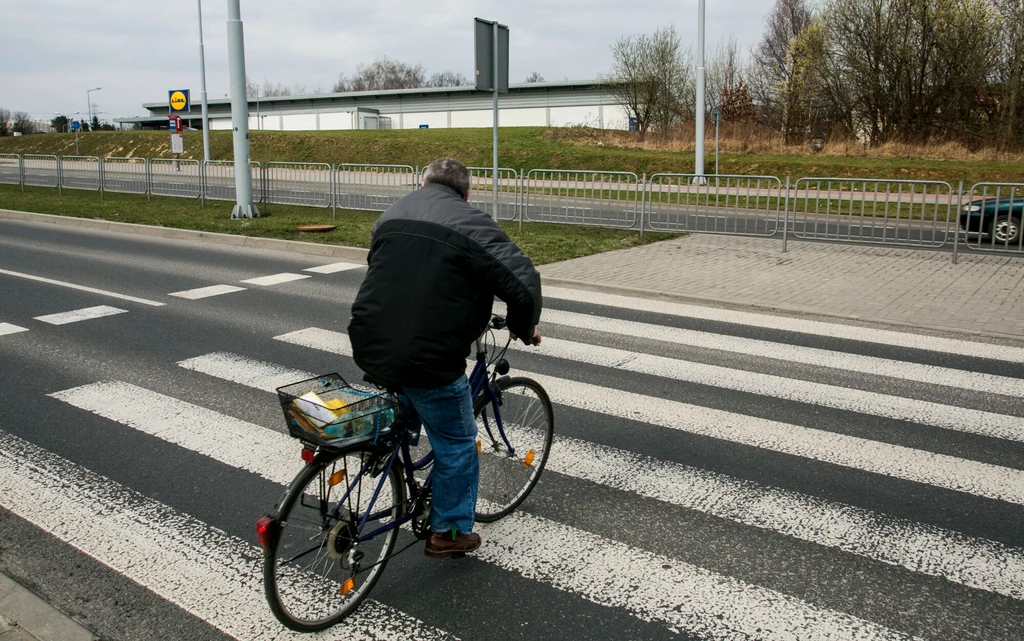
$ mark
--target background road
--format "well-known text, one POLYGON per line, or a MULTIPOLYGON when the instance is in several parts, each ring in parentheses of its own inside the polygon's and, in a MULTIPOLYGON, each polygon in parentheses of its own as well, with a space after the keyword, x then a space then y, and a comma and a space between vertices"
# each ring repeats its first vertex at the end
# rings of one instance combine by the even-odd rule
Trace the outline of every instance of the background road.
MULTIPOLYGON (((360 615, 322 638, 508 639, 1019 639, 1024 619, 1024 351, 1019 347, 546 287, 542 347, 510 354, 513 372, 538 378, 555 401, 557 442, 542 482, 516 515, 480 530, 486 544, 475 558, 441 562, 424 559, 417 547, 394 559, 360 615)), ((286 639, 264 603, 253 523, 279 499, 284 482, 301 466, 298 444, 286 437, 272 388, 304 372, 331 372, 358 381, 343 332, 364 267, 313 257, 2 220, 0 229, 0 542, 0 568, 80 619, 103 639, 286 639)))

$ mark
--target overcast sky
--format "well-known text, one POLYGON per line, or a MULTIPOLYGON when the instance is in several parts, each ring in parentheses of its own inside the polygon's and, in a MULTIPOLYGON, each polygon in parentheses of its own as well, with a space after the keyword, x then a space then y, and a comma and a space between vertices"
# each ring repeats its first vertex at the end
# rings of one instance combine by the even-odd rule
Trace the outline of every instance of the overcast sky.
MULTIPOLYGON (((340 72, 352 76, 358 64, 384 54, 410 64, 423 64, 428 74, 449 69, 473 77, 473 17, 496 20, 510 27, 510 81, 517 84, 535 70, 548 81, 593 79, 611 69, 610 45, 620 36, 651 32, 670 22, 675 25, 685 46, 697 44, 697 0, 516 0, 494 1, 446 0, 419 1, 407 0, 241 0, 247 73, 252 81, 304 85, 309 93, 318 88, 328 93, 340 72)), ((4 0, 0 28, 3 63, 0 67, 0 107, 32 113, 35 118, 51 119, 55 112, 73 114, 87 109, 86 89, 103 87, 91 96, 104 120, 147 113, 141 104, 166 101, 169 89, 189 88, 197 105, 200 94, 197 2, 190 0, 106 0, 99 2, 60 0, 4 0)), ((734 35, 744 53, 759 42, 773 0, 734 0, 706 3, 706 39, 709 50, 723 38, 734 35)), ((229 90, 226 39, 227 0, 205 0, 202 6, 208 97, 224 98, 229 90)))

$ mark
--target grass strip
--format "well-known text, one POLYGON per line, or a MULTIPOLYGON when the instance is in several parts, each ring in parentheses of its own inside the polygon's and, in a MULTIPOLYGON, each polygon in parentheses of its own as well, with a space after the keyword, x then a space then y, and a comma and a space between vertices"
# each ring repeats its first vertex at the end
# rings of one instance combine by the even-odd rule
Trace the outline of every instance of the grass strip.
MULTIPOLYGON (((273 204, 267 215, 257 219, 235 220, 230 218, 233 201, 207 201, 204 208, 198 199, 153 196, 148 203, 144 195, 105 192, 102 202, 98 192, 65 189, 61 197, 55 188, 25 187, 24 193, 18 185, 0 185, 0 208, 13 210, 201 231, 359 247, 369 247, 370 232, 381 212, 338 210, 336 219, 328 209, 273 204), (338 225, 334 231, 315 234, 301 234, 296 230, 300 225, 327 224, 338 225)), ((680 234, 646 233, 642 237, 635 231, 596 228, 544 223, 525 222, 520 232, 518 222, 502 222, 502 227, 533 261, 539 265, 576 258, 617 249, 624 249, 676 237, 680 234)))

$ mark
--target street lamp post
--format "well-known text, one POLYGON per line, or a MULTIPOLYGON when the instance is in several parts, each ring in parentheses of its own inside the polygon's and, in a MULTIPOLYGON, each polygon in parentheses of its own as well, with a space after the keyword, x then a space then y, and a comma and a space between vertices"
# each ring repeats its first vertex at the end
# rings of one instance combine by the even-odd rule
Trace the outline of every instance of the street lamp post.
POLYGON ((98 91, 102 89, 101 87, 91 89, 87 90, 87 98, 88 116, 88 120, 91 127, 92 116, 91 107, 91 99, 90 95, 92 91, 98 91))
POLYGON ((201 0, 198 0, 199 22, 199 42, 201 86, 202 122, 203 131, 204 161, 210 161, 210 142, 208 108, 205 69, 205 61, 202 26, 202 11, 201 0))
POLYGON ((694 183, 705 184, 704 171, 704 131, 706 114, 705 109, 705 45, 704 41, 705 31, 705 0, 699 0, 698 7, 698 33, 696 87, 695 132, 695 166, 694 170, 695 176, 694 183))

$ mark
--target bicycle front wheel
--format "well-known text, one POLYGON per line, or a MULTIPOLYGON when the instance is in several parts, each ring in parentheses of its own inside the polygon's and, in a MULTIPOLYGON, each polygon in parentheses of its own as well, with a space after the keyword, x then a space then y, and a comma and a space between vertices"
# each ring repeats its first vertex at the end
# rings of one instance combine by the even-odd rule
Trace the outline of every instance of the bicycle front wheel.
POLYGON ((476 400, 474 408, 477 424, 480 473, 476 520, 482 522, 492 522, 509 514, 523 502, 538 482, 549 455, 553 434, 553 412, 551 403, 544 389, 535 381, 522 377, 500 378, 491 388, 493 395, 485 388, 476 400))
POLYGON ((293 631, 308 632, 322 630, 337 623, 357 608, 379 578, 394 547, 398 534, 397 527, 374 533, 398 520, 404 511, 404 487, 396 458, 386 476, 383 471, 392 455, 389 451, 361 446, 306 465, 289 487, 275 515, 279 530, 267 551, 264 564, 264 581, 268 603, 278 620, 293 631), (374 502, 374 493, 380 489, 374 502))

